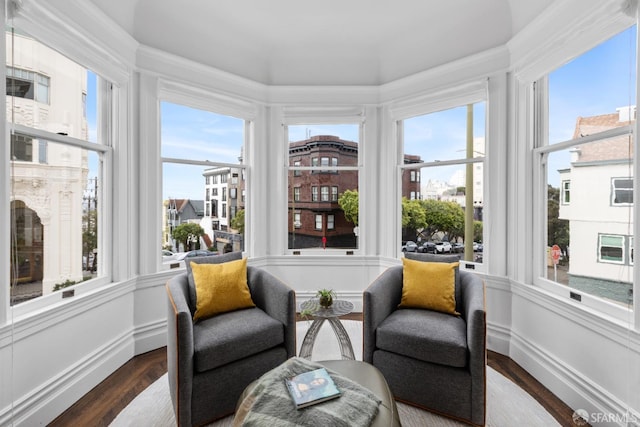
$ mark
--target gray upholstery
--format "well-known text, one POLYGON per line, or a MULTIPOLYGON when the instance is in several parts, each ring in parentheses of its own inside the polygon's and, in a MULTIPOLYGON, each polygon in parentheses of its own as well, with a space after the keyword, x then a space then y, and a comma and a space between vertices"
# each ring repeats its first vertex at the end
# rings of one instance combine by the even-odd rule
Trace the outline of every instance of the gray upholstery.
MULTIPOLYGON (((167 282, 168 304, 168 327, 167 360, 170 391, 178 426, 203 425, 234 412, 236 402, 246 386, 266 372, 295 355, 296 347, 295 308, 295 292, 274 276, 259 268, 247 266, 247 281, 255 307, 222 314, 194 323, 192 315, 195 309, 195 300, 190 296, 191 289, 187 272, 179 274, 167 282)), ((230 255, 226 260, 239 259, 241 254, 205 257, 207 262, 215 262, 211 259, 230 255)))
MULTIPOLYGON (((372 364, 383 373, 396 399, 477 425, 485 425, 486 393, 486 320, 484 283, 477 275, 459 270, 457 278, 460 298, 456 298, 456 306, 461 314, 459 317, 421 309, 398 309, 402 294, 403 266, 395 266, 386 270, 363 293, 363 360, 372 364)), ((438 256, 437 260, 445 259, 438 256)))

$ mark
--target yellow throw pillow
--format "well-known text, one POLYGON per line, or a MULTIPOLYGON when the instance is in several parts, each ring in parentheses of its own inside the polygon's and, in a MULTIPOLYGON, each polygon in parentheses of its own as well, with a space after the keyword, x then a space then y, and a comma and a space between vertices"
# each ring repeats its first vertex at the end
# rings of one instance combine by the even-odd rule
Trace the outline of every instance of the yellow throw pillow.
POLYGON ((255 306, 252 300, 247 281, 247 258, 239 260, 216 264, 201 264, 190 262, 196 290, 196 310, 194 314, 194 321, 226 312, 255 306))
POLYGON ((455 269, 459 267, 459 262, 451 263, 429 262, 418 261, 403 258, 403 281, 402 298, 399 307, 404 308, 424 308, 455 315, 460 315, 455 309, 456 305, 455 296, 455 269))

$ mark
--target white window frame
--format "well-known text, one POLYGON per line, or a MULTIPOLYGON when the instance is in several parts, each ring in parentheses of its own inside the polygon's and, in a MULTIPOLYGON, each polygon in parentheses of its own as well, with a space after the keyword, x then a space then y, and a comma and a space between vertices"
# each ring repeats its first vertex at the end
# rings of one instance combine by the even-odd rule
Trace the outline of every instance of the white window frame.
MULTIPOLYGON (((626 263, 626 256, 627 236, 623 235, 602 233, 598 233, 597 261, 600 263, 618 264, 623 265, 626 263), (603 244, 602 242, 604 238, 620 238, 620 243, 619 248, 621 251, 621 255, 620 260, 608 259, 603 258, 602 253, 603 244)), ((606 246, 615 247, 610 245, 606 246)), ((619 246, 615 246, 616 248, 619 246)))
MULTIPOLYGON (((490 143, 489 109, 490 105, 488 101, 488 87, 486 81, 476 81, 460 87, 455 90, 452 95, 445 97, 434 95, 434 99, 429 99, 416 103, 402 104, 396 107, 395 115, 397 119, 396 126, 398 144, 396 186, 397 198, 397 219, 396 256, 400 257, 401 245, 401 231, 402 209, 401 203, 403 174, 406 170, 413 170, 417 171, 416 178, 422 178, 422 168, 467 164, 486 165, 488 155, 480 157, 454 159, 450 160, 415 163, 404 163, 404 140, 403 121, 411 118, 430 114, 471 104, 485 103, 485 145, 490 143)), ((469 269, 480 274, 487 271, 488 257, 483 255, 483 262, 461 261, 460 268, 464 270, 469 269)), ((483 214, 483 246, 488 249, 483 252, 489 255, 491 250, 490 236, 486 231, 490 228, 487 224, 487 215, 483 214)), ((492 186, 485 184, 483 197, 484 201, 484 209, 489 212, 490 201, 486 190, 492 186)), ((483 166, 482 170, 484 182, 488 182, 487 172, 489 168, 483 166)), ((417 197, 421 197, 418 192, 417 197)))
MULTIPOLYGON (((283 171, 284 195, 288 194, 288 174, 292 171, 301 170, 338 172, 339 171, 358 171, 359 212, 363 211, 362 207, 366 202, 364 175, 364 164, 366 145, 364 138, 365 114, 365 108, 358 106, 306 107, 291 106, 283 108, 282 115, 283 136, 282 163, 286 166, 283 171), (299 125, 342 125, 345 124, 359 126, 358 149, 358 166, 321 166, 319 159, 317 166, 297 167, 290 166, 288 144, 289 146, 288 126, 299 125)), ((359 255, 363 253, 366 242, 366 236, 358 235, 358 247, 346 250, 339 248, 328 248, 321 250, 313 248, 289 249, 287 241, 288 235, 288 197, 282 199, 282 205, 286 214, 282 216, 282 229, 281 246, 285 254, 292 255, 305 254, 319 256, 329 256, 339 254, 359 255)), ((360 214, 358 228, 362 230, 366 222, 366 215, 360 214)))
POLYGON ((570 203, 570 188, 571 180, 562 180, 561 183, 561 204, 564 205, 569 205, 570 203))
POLYGON ((633 205, 633 194, 634 188, 633 190, 634 177, 611 177, 611 193, 610 200, 611 206, 620 206, 625 207, 633 205), (632 202, 616 202, 616 191, 621 191, 630 193, 632 202), (617 188, 616 183, 620 181, 631 181, 631 188, 623 187, 617 188))

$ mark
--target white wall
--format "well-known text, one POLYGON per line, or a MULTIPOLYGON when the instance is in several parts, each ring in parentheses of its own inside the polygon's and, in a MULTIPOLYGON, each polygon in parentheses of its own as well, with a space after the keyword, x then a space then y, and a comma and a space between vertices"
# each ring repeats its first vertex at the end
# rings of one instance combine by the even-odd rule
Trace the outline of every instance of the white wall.
MULTIPOLYGON (((0 424, 46 424, 133 355, 165 345, 165 283, 176 271, 156 273, 159 268, 161 185, 159 161, 157 96, 180 92, 186 101, 240 114, 254 121, 253 134, 247 152, 250 208, 265 214, 250 217, 248 251, 252 264, 264 267, 294 287, 302 300, 319 287, 330 286, 359 306, 363 289, 384 269, 399 262, 398 206, 390 202, 398 188, 395 162, 400 154, 394 142, 396 137, 395 121, 412 112, 468 101, 469 92, 489 94, 487 164, 485 168, 487 256, 482 275, 487 286, 488 348, 510 356, 572 407, 605 412, 622 412, 627 404, 639 412, 640 398, 628 391, 640 389, 640 338, 628 323, 603 315, 535 284, 531 268, 533 233, 533 198, 527 121, 527 94, 524 83, 547 66, 529 58, 550 46, 533 42, 566 34, 568 24, 589 28, 592 21, 605 22, 615 11, 608 2, 570 0, 554 3, 549 15, 525 28, 525 34, 505 48, 479 54, 450 65, 380 87, 302 88, 266 87, 138 46, 83 3, 58 1, 37 5, 25 2, 42 33, 105 72, 123 89, 118 137, 124 157, 116 161, 114 205, 114 285, 76 293, 76 297, 19 317, 0 309, 0 424), (287 255, 282 215, 287 201, 268 190, 286 186, 281 126, 288 110, 322 112, 328 106, 345 114, 364 114, 366 143, 363 199, 364 211, 361 251, 351 256, 287 255), (74 21, 95 49, 78 49, 65 36, 65 27, 74 21), (136 212, 139 222, 127 222, 127 212, 136 212), (524 68, 522 64, 531 62, 539 68, 524 68), (507 69, 517 69, 517 80, 507 69), (37 11, 52 7, 51 14, 37 11)), ((582 31, 582 43, 591 41, 582 31)))

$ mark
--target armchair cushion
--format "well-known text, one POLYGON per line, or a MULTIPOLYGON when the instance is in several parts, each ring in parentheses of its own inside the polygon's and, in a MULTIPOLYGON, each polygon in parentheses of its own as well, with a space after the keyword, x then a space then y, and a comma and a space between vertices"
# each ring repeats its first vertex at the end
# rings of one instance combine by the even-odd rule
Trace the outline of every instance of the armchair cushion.
POLYGON ((284 325, 258 308, 255 307, 221 314, 195 323, 193 327, 194 367, 195 372, 203 372, 258 353, 279 345, 284 342, 284 325))
POLYGON ((424 253, 416 253, 406 252, 404 255, 405 258, 418 261, 429 262, 452 263, 459 263, 455 268, 455 291, 456 311, 461 313, 463 312, 462 295, 462 288, 460 282, 459 265, 460 257, 457 255, 448 255, 424 253))
POLYGON ((196 293, 195 284, 191 267, 191 263, 204 264, 218 264, 230 261, 242 259, 242 252, 231 252, 226 254, 213 256, 199 257, 192 258, 185 262, 189 287, 189 304, 192 316, 195 312, 196 306, 196 293))
POLYGON ((465 321, 460 317, 453 316, 436 311, 420 309, 398 309, 388 316, 378 327, 376 333, 376 345, 379 349, 402 355, 427 362, 454 367, 467 367, 468 352, 467 347, 467 326, 465 321))
POLYGON ((455 310, 456 306, 455 293, 455 269, 458 268, 459 263, 443 263, 423 262, 403 258, 403 280, 402 297, 399 308, 421 308, 433 310, 454 315, 461 314, 455 310))
POLYGON ((202 264, 192 263, 191 268, 196 290, 196 310, 194 314, 194 320, 198 320, 213 316, 218 314, 240 309, 254 307, 255 305, 251 298, 251 294, 247 282, 247 258, 219 264, 202 264))

